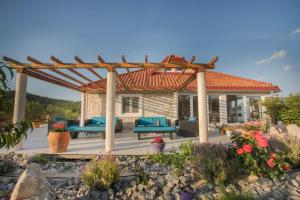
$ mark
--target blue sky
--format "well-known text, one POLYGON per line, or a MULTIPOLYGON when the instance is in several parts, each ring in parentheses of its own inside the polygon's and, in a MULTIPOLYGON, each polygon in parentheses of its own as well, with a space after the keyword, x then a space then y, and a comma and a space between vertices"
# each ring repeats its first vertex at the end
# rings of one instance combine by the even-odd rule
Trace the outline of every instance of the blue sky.
MULTIPOLYGON (((281 95, 286 95, 292 92, 300 92, 300 0, 274 0, 240 1, 236 0, 220 1, 216 0, 198 1, 153 0, 149 1, 137 0, 118 1, 62 0, 44 1, 34 0, 19 1, 11 0, 0 0, 0 6, 1 10, 0 15, 1 32, 0 37, 0 56, 8 56, 21 61, 26 61, 26 56, 30 55, 43 61, 49 61, 49 56, 54 55, 66 62, 73 62, 74 55, 79 55, 84 61, 95 62, 97 54, 101 54, 106 61, 119 61, 121 55, 125 54, 128 61, 143 61, 144 55, 148 53, 150 61, 160 61, 169 54, 176 54, 184 56, 188 59, 194 54, 197 58, 196 62, 207 62, 214 56, 220 56, 215 70, 227 73, 269 82, 279 85, 282 90, 281 95)), ((28 91, 32 93, 56 98, 77 100, 81 99, 79 93, 37 80, 29 77, 28 91)), ((14 89, 14 79, 10 86, 14 89)))

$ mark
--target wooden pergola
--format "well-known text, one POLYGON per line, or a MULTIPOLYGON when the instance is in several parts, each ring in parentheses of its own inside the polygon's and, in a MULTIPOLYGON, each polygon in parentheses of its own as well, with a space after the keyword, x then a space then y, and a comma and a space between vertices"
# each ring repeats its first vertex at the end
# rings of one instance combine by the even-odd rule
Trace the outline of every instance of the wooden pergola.
MULTIPOLYGON (((146 54, 144 62, 137 63, 133 62, 128 62, 123 54, 120 62, 107 62, 98 54, 96 63, 85 62, 78 56, 74 56, 75 63, 70 63, 64 62, 54 56, 50 56, 51 63, 46 63, 41 61, 30 56, 27 57, 28 63, 24 63, 8 57, 4 56, 3 60, 10 64, 17 72, 14 116, 13 120, 15 123, 25 118, 25 108, 27 85, 27 76, 28 76, 80 92, 82 93, 81 102, 81 121, 80 125, 83 126, 85 118, 86 93, 93 92, 106 91, 106 144, 105 151, 112 151, 114 148, 114 119, 115 95, 116 91, 115 84, 116 79, 122 87, 124 91, 130 91, 130 87, 123 81, 117 69, 124 69, 128 72, 132 69, 140 69, 147 68, 164 69, 164 74, 169 69, 182 69, 182 71, 175 81, 169 85, 175 85, 181 76, 185 73, 188 68, 194 71, 181 85, 173 90, 178 91, 183 89, 194 80, 197 79, 198 107, 199 116, 206 116, 207 111, 206 104, 206 86, 205 71, 208 69, 214 69, 219 57, 215 57, 207 63, 195 63, 196 59, 194 55, 189 61, 174 59, 174 55, 168 56, 166 60, 160 63, 150 63, 146 54), (95 90, 87 85, 93 82, 90 77, 84 74, 79 69, 85 69, 98 80, 104 79, 95 69, 107 69, 107 87, 95 90)), ((207 142, 207 117, 199 117, 199 142, 207 142)), ((15 149, 21 149, 23 144, 18 144, 15 149)), ((132 84, 136 84, 132 77, 132 84)))

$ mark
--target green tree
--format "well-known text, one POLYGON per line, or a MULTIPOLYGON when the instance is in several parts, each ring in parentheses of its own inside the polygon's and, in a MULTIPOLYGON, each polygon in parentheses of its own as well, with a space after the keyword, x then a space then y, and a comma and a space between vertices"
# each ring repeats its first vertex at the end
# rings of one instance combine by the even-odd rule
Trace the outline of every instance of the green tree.
POLYGON ((12 69, 5 63, 4 62, 0 62, 0 124, 0 148, 4 147, 8 149, 14 146, 19 143, 22 139, 27 137, 27 131, 32 128, 31 123, 27 121, 21 121, 17 123, 14 124, 11 119, 7 117, 11 111, 12 109, 12 103, 9 97, 9 93, 8 80, 9 78, 12 79, 13 75, 12 69))
POLYGON ((266 115, 267 113, 270 117, 273 124, 276 124, 278 120, 280 117, 281 110, 284 108, 284 104, 282 100, 278 97, 267 97, 262 104, 266 107, 266 115))

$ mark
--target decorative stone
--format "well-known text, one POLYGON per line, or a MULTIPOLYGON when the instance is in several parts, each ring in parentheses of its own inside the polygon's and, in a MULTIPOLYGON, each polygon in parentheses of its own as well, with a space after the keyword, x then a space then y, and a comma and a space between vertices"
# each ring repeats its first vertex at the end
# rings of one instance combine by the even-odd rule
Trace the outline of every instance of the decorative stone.
POLYGON ((46 178, 44 176, 41 169, 38 164, 32 163, 30 164, 29 164, 27 168, 21 175, 17 183, 11 196, 11 200, 28 199, 46 199, 50 200, 55 199, 55 194, 46 178))

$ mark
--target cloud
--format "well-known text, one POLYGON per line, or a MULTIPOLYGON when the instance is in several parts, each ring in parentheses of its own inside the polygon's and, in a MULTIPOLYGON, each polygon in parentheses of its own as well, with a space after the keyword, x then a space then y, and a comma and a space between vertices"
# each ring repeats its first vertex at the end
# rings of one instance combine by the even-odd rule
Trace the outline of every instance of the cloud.
POLYGON ((291 67, 290 65, 285 65, 283 69, 284 71, 288 71, 291 67))
POLYGON ((270 57, 257 61, 256 64, 265 64, 270 62, 275 59, 281 59, 285 57, 286 57, 286 56, 288 52, 286 50, 283 50, 274 52, 273 53, 270 57))
POLYGON ((294 30, 291 34, 291 36, 296 36, 294 35, 300 34, 300 28, 298 28, 294 30))

